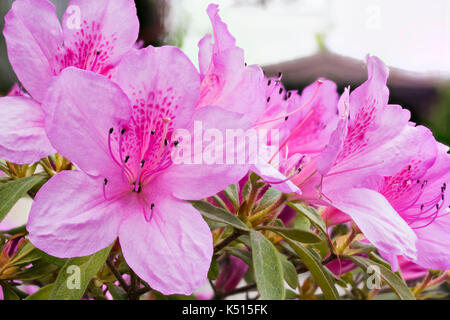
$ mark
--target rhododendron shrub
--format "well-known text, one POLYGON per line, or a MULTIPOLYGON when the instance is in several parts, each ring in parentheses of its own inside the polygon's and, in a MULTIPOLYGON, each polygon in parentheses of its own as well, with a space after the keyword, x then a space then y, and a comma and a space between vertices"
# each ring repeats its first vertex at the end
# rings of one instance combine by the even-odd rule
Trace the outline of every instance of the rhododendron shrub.
POLYGON ((180 49, 172 46, 152 47, 136 43, 139 25, 133 0, 70 1, 61 23, 57 18, 54 6, 47 0, 16 0, 6 17, 4 31, 9 59, 19 81, 6 97, 0 97, 0 223, 22 196, 34 199, 26 225, 0 225, 0 296, 4 299, 160 299, 166 298, 223 299, 239 293, 262 299, 374 299, 392 293, 399 299, 440 297, 445 293, 442 284, 448 280, 450 265, 450 161, 449 148, 436 140, 428 128, 411 122, 409 110, 389 102, 388 69, 376 56, 366 56, 367 80, 359 86, 339 91, 333 81, 321 77, 300 92, 284 88, 282 75, 266 76, 258 65, 246 65, 244 52, 219 15, 219 7, 212 3, 206 10, 213 30, 199 41, 198 67, 180 49))

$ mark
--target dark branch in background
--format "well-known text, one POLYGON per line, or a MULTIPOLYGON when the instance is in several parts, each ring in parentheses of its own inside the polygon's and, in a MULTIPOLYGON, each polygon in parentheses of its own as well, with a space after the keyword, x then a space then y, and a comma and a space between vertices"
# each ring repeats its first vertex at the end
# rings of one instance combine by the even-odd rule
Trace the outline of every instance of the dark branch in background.
POLYGON ((112 257, 108 257, 108 258, 106 261, 106 263, 108 267, 115 276, 122 288, 128 293, 129 293, 130 289, 129 287, 118 270, 116 268, 112 260, 112 257))
POLYGON ((235 240, 240 236, 243 234, 240 230, 235 229, 232 234, 220 242, 220 243, 215 246, 214 251, 216 253, 223 249, 224 248, 229 244, 235 240))

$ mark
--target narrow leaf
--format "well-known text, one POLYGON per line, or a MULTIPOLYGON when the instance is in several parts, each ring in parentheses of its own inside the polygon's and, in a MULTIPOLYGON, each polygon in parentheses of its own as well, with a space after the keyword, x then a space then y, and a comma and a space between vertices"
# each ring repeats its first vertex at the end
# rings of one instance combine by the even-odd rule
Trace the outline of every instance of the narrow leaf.
POLYGON ((318 243, 322 241, 320 237, 315 234, 308 231, 301 230, 297 229, 288 228, 272 227, 262 227, 259 229, 269 230, 278 234, 284 238, 286 238, 303 243, 313 244, 314 243, 318 243))
POLYGON ((92 255, 84 257, 78 257, 69 259, 60 271, 56 280, 50 296, 50 300, 78 300, 82 298, 87 287, 91 279, 95 276, 105 263, 105 262, 113 245, 110 246, 92 255))
POLYGON ((51 292, 53 288, 54 284, 53 283, 48 285, 47 285, 39 289, 38 291, 31 295, 24 299, 27 300, 49 300, 51 292))
POLYGON ((33 176, 19 179, 8 182, 0 185, 0 221, 2 221, 17 201, 27 193, 31 189, 37 184, 45 180, 45 176, 41 175, 35 175, 33 176))
POLYGON ((227 198, 231 203, 236 211, 238 210, 239 206, 239 196, 236 184, 232 184, 224 190, 224 193, 227 198))
POLYGON ((326 299, 333 300, 339 299, 338 293, 333 283, 328 274, 324 269, 325 267, 317 260, 314 257, 308 249, 301 244, 290 240, 286 238, 286 241, 294 250, 311 273, 314 279, 321 289, 326 299))
POLYGON ((288 202, 287 205, 288 205, 299 213, 305 216, 310 220, 312 224, 318 228, 322 233, 326 234, 326 227, 325 223, 319 213, 313 209, 305 207, 303 204, 296 202, 288 202))
POLYGON ((415 300, 414 296, 408 287, 400 277, 393 273, 390 269, 386 267, 382 264, 369 259, 364 257, 356 256, 344 256, 351 260, 360 267, 366 272, 370 266, 374 266, 378 268, 380 272, 380 275, 392 289, 397 295, 400 299, 405 300, 415 300))
POLYGON ((241 230, 247 231, 251 230, 238 218, 229 212, 223 209, 217 207, 205 201, 191 201, 194 207, 195 208, 200 211, 205 218, 212 221, 229 225, 241 230))
POLYGON ((291 288, 295 290, 298 286, 298 275, 296 270, 294 266, 287 258, 287 257, 280 253, 279 254, 280 260, 282 265, 284 278, 286 282, 291 288))
POLYGON ((281 300, 285 298, 285 291, 283 277, 283 271, 278 252, 271 242, 259 232, 251 231, 250 236, 252 248, 252 256, 255 278, 258 290, 262 299, 267 300, 281 300))

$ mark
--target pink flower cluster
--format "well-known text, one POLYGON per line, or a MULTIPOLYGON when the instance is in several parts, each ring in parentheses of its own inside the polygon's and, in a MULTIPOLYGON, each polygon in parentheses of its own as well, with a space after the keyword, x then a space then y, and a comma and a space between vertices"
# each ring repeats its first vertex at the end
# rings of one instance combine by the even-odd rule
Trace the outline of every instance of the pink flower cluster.
POLYGON ((186 200, 198 200, 212 196, 254 171, 268 184, 310 205, 324 207, 324 218, 330 223, 353 221, 396 271, 399 261, 409 261, 428 269, 450 269, 450 196, 447 184, 450 180, 450 157, 448 147, 436 142, 428 129, 410 122, 410 112, 400 106, 388 104, 389 91, 387 87, 388 69, 377 57, 367 56, 368 80, 352 91, 348 87, 340 97, 335 83, 322 78, 300 92, 286 90, 281 83, 281 77, 267 78, 258 66, 245 64, 243 52, 218 15, 218 5, 211 4, 207 10, 213 29, 213 35, 207 35, 199 41, 198 70, 181 50, 172 46, 135 48, 139 25, 133 0, 71 0, 68 7, 80 13, 79 24, 73 23, 73 11, 67 11, 60 25, 53 5, 47 0, 16 0, 6 18, 4 31, 10 62, 26 92, 0 98, 0 158, 16 163, 31 163, 56 152, 73 162, 78 170, 58 172, 36 195, 27 226, 30 241, 37 247, 56 257, 86 256, 103 249, 119 238, 124 257, 132 269, 154 289, 166 294, 189 294, 205 282, 213 251, 211 231, 201 216, 186 200), (256 164, 177 164, 170 156, 180 142, 175 136, 178 129, 192 130, 194 121, 201 121, 204 128, 214 128, 222 132, 228 129, 275 128, 280 131, 282 141, 275 156, 259 158, 256 164))

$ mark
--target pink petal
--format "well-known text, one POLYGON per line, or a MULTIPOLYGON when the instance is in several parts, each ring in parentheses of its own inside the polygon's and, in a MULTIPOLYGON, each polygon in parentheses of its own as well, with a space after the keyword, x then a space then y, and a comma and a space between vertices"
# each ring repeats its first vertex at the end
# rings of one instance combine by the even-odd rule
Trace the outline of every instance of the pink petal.
POLYGON ((55 153, 46 135, 44 128, 44 115, 40 105, 31 98, 21 97, 2 97, 0 100, 0 158, 19 164, 23 164, 37 162, 42 158, 55 153))
POLYGON ((286 181, 287 177, 274 167, 268 163, 261 159, 257 164, 252 167, 252 171, 258 174, 261 178, 269 183, 274 188, 284 193, 294 193, 301 194, 300 190, 294 183, 289 180, 286 181))
POLYGON ((210 4, 207 8, 207 13, 211 21, 213 28, 215 43, 214 53, 216 53, 227 50, 227 49, 234 48, 236 43, 235 39, 231 34, 228 29, 227 25, 222 21, 219 15, 219 6, 216 4, 210 4))
POLYGON ((417 279, 422 278, 428 273, 428 270, 412 262, 407 260, 401 256, 397 258, 399 262, 399 267, 401 271, 402 277, 406 280, 413 280, 417 279))
POLYGON ((66 257, 83 256, 95 253, 111 244, 118 235, 119 227, 124 215, 128 210, 126 200, 117 200, 105 201, 102 191, 103 179, 93 179, 79 171, 64 171, 55 176, 41 188, 36 197, 31 210, 27 227, 30 241, 37 247, 49 254, 59 257, 66 257))
POLYGON ((350 104, 352 104, 352 109, 350 115, 351 119, 354 120, 355 115, 359 113, 363 108, 367 107, 367 103, 374 103, 374 107, 377 108, 382 109, 388 102, 389 91, 386 84, 389 73, 388 69, 380 59, 374 56, 367 55, 366 59, 367 63, 368 79, 367 81, 353 91, 350 97, 350 104))
POLYGON ((166 295, 171 294, 190 294, 205 282, 213 251, 211 232, 199 212, 186 202, 168 196, 164 197, 157 188, 147 191, 146 196, 154 205, 151 221, 147 222, 142 212, 130 215, 128 219, 123 222, 120 228, 119 237, 125 259, 132 269, 154 289, 166 295))
POLYGON ((348 119, 347 115, 349 102, 349 88, 346 88, 340 99, 338 103, 340 110, 345 110, 341 116, 337 124, 337 128, 331 133, 329 142, 328 144, 320 155, 317 161, 317 166, 318 172, 324 175, 329 172, 332 167, 336 162, 336 160, 344 145, 345 138, 347 134, 348 119))
POLYGON ((19 79, 28 92, 38 101, 42 101, 49 86, 52 77, 58 64, 56 58, 58 49, 63 41, 62 30, 55 11, 55 7, 48 0, 23 0, 21 1, 14 1, 12 8, 6 16, 5 21, 4 35, 7 45, 9 59, 12 66, 19 79))
POLYGON ((154 106, 164 107, 165 113, 174 118, 174 128, 185 128, 191 121, 192 116, 199 98, 199 91, 200 83, 199 75, 193 64, 183 52, 177 48, 169 46, 165 46, 157 48, 150 46, 140 50, 132 51, 125 55, 121 62, 114 71, 113 80, 117 82, 128 96, 132 102, 134 109, 142 108, 143 110, 148 110, 154 106))
POLYGON ((64 40, 65 46, 69 48, 76 54, 80 55, 79 59, 90 57, 88 61, 84 61, 90 64, 89 71, 91 68, 101 73, 112 64, 116 63, 123 54, 133 48, 138 36, 139 28, 139 22, 136 13, 136 9, 134 1, 130 0, 71 0, 68 5, 67 10, 63 18, 64 40), (93 65, 97 51, 100 51, 99 60, 93 65))
POLYGON ((294 130, 311 110, 315 110, 305 123, 289 141, 288 148, 290 154, 296 153, 309 154, 314 154, 319 152, 328 144, 331 134, 336 128, 338 121, 338 103, 339 97, 337 93, 337 87, 334 82, 321 78, 322 84, 316 96, 314 94, 317 88, 317 81, 304 89, 299 99, 291 107, 288 111, 291 112, 299 108, 299 106, 308 105, 304 109, 290 116, 286 124, 294 130), (307 103, 313 98, 312 103, 307 103))
POLYGON ((198 43, 199 51, 198 55, 199 69, 201 75, 202 81, 209 68, 212 59, 213 45, 212 41, 212 37, 210 34, 206 34, 198 43))
POLYGON ((417 229, 415 231, 418 239, 417 246, 418 253, 416 263, 421 266, 428 269, 450 270, 450 249, 449 245, 450 241, 450 211, 443 214, 443 216, 438 218, 432 223, 426 227, 417 229))
POLYGON ((64 70, 51 87, 48 96, 43 104, 43 108, 46 114, 45 125, 48 137, 55 149, 64 156, 72 161, 82 170, 89 175, 96 176, 111 171, 115 166, 108 149, 108 137, 110 128, 114 127, 116 131, 128 121, 130 115, 129 100, 117 85, 103 76, 71 67, 64 70))
POLYGON ((257 66, 250 66, 246 67, 243 50, 235 45, 235 38, 230 34, 226 25, 221 19, 218 13, 218 6, 215 4, 209 4, 207 11, 213 27, 214 41, 213 47, 211 52, 210 38, 205 36, 199 44, 199 56, 201 64, 202 81, 201 88, 201 96, 198 107, 213 105, 220 106, 228 110, 244 114, 249 118, 255 120, 259 118, 264 111, 266 100, 265 94, 266 88, 264 75, 261 69, 257 66), (211 56, 211 60, 209 63, 205 60, 211 56))
MULTIPOLYGON (((349 215, 371 243, 375 245, 380 251, 388 253, 392 256, 402 255, 414 260, 416 256, 416 247, 415 243, 417 238, 414 232, 392 207, 386 199, 380 194, 372 190, 361 188, 353 188, 355 189, 343 190, 327 194, 331 199, 334 207, 349 215)), ((393 263, 396 261, 389 261, 393 263)))

